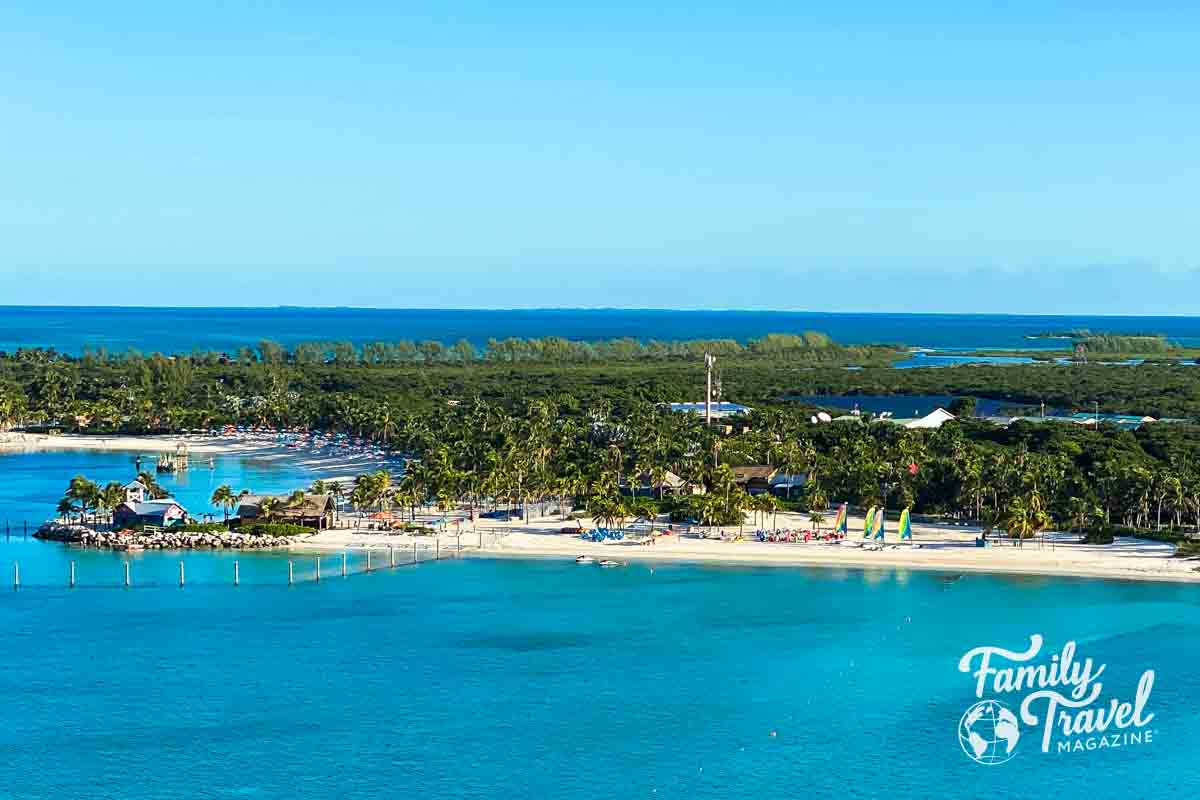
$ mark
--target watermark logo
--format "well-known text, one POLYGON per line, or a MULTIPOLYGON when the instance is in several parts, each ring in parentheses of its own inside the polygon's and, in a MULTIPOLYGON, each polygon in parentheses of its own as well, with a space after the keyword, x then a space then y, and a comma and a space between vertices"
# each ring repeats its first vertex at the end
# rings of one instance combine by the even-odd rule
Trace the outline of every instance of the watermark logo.
POLYGON ((1108 666, 1079 656, 1075 641, 1067 642, 1059 653, 1042 654, 1043 638, 1035 633, 1025 651, 1015 651, 993 646, 976 647, 964 653, 957 668, 974 679, 976 701, 965 711, 958 724, 959 743, 964 753, 977 763, 994 767, 1015 757, 1023 728, 1040 732, 1040 753, 1066 754, 1151 743, 1155 732, 1150 725, 1155 715, 1146 710, 1156 676, 1153 670, 1144 670, 1131 701, 1103 696, 1104 686, 1100 679, 1108 666))
POLYGON ((969 707, 960 720, 958 734, 961 747, 968 757, 980 764, 991 766, 1005 763, 1015 755, 1015 749, 1020 737, 1019 725, 1016 716, 1009 707, 999 700, 981 700, 969 707))

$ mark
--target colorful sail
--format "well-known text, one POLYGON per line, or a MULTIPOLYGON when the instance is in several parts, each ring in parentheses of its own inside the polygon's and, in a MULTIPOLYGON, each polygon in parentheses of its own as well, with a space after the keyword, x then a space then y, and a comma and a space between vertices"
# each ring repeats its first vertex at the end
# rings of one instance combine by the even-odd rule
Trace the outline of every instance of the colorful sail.
POLYGON ((902 542, 907 539, 911 542, 912 534, 909 509, 905 508, 902 513, 900 518, 898 531, 900 541, 902 542))
POLYGON ((884 531, 885 509, 880 509, 875 518, 874 539, 877 541, 882 543, 884 540, 884 531))
POLYGON ((840 507, 833 528, 834 533, 839 533, 845 536, 848 531, 848 511, 847 504, 843 503, 840 507))
POLYGON ((864 539, 868 539, 872 536, 876 509, 873 505, 867 512, 864 523, 864 539))

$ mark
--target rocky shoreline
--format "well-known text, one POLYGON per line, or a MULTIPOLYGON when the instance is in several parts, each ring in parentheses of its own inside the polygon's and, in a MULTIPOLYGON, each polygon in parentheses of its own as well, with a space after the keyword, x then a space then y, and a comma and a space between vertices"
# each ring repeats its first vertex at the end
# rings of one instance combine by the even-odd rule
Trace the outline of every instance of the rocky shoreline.
POLYGON ((232 531, 208 532, 163 531, 151 533, 127 530, 119 531, 97 531, 85 526, 50 523, 43 526, 33 534, 35 538, 66 543, 86 547, 123 550, 160 549, 262 549, 286 547, 294 542, 290 537, 245 534, 232 531))

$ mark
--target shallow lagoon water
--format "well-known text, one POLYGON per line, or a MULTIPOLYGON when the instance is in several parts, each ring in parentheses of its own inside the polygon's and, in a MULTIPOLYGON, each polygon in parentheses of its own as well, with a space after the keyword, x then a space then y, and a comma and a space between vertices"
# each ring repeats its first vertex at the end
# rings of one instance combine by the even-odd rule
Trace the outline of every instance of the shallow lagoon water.
MULTIPOLYGON (((819 406, 842 409, 849 411, 856 408, 865 413, 877 414, 883 412, 889 412, 898 417, 918 417, 926 415, 938 408, 948 409, 956 398, 951 395, 865 395, 841 394, 839 395, 789 395, 787 399, 819 406)), ((1006 404, 1002 401, 979 397, 976 402, 975 415, 985 416, 998 414, 1006 404)))
MULTIPOLYGON (((80 474, 103 485, 109 481, 128 482, 136 477, 135 452, 61 451, 0 453, 0 523, 37 525, 53 516, 55 507, 73 476, 80 474)), ((222 511, 209 503, 214 489, 228 483, 235 492, 246 488, 253 493, 284 493, 307 487, 318 478, 331 476, 331 472, 341 476, 378 469, 380 462, 364 459, 354 467, 319 466, 303 463, 314 458, 303 451, 281 450, 277 453, 251 456, 237 455, 216 455, 210 469, 207 454, 193 455, 193 468, 183 473, 157 475, 156 479, 197 518, 206 512, 221 517, 222 511)), ((141 453, 143 470, 153 472, 157 453, 141 453)))

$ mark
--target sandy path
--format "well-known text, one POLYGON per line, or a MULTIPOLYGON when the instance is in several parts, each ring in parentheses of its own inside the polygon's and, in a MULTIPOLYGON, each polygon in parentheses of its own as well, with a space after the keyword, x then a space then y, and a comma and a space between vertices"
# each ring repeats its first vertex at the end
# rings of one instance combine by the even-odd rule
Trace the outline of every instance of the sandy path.
POLYGON ((214 454, 238 451, 239 442, 183 436, 87 436, 63 434, 51 435, 16 433, 2 433, 0 437, 0 451, 18 451, 33 452, 47 450, 74 450, 152 452, 174 452, 181 441, 186 443, 191 454, 214 454))

